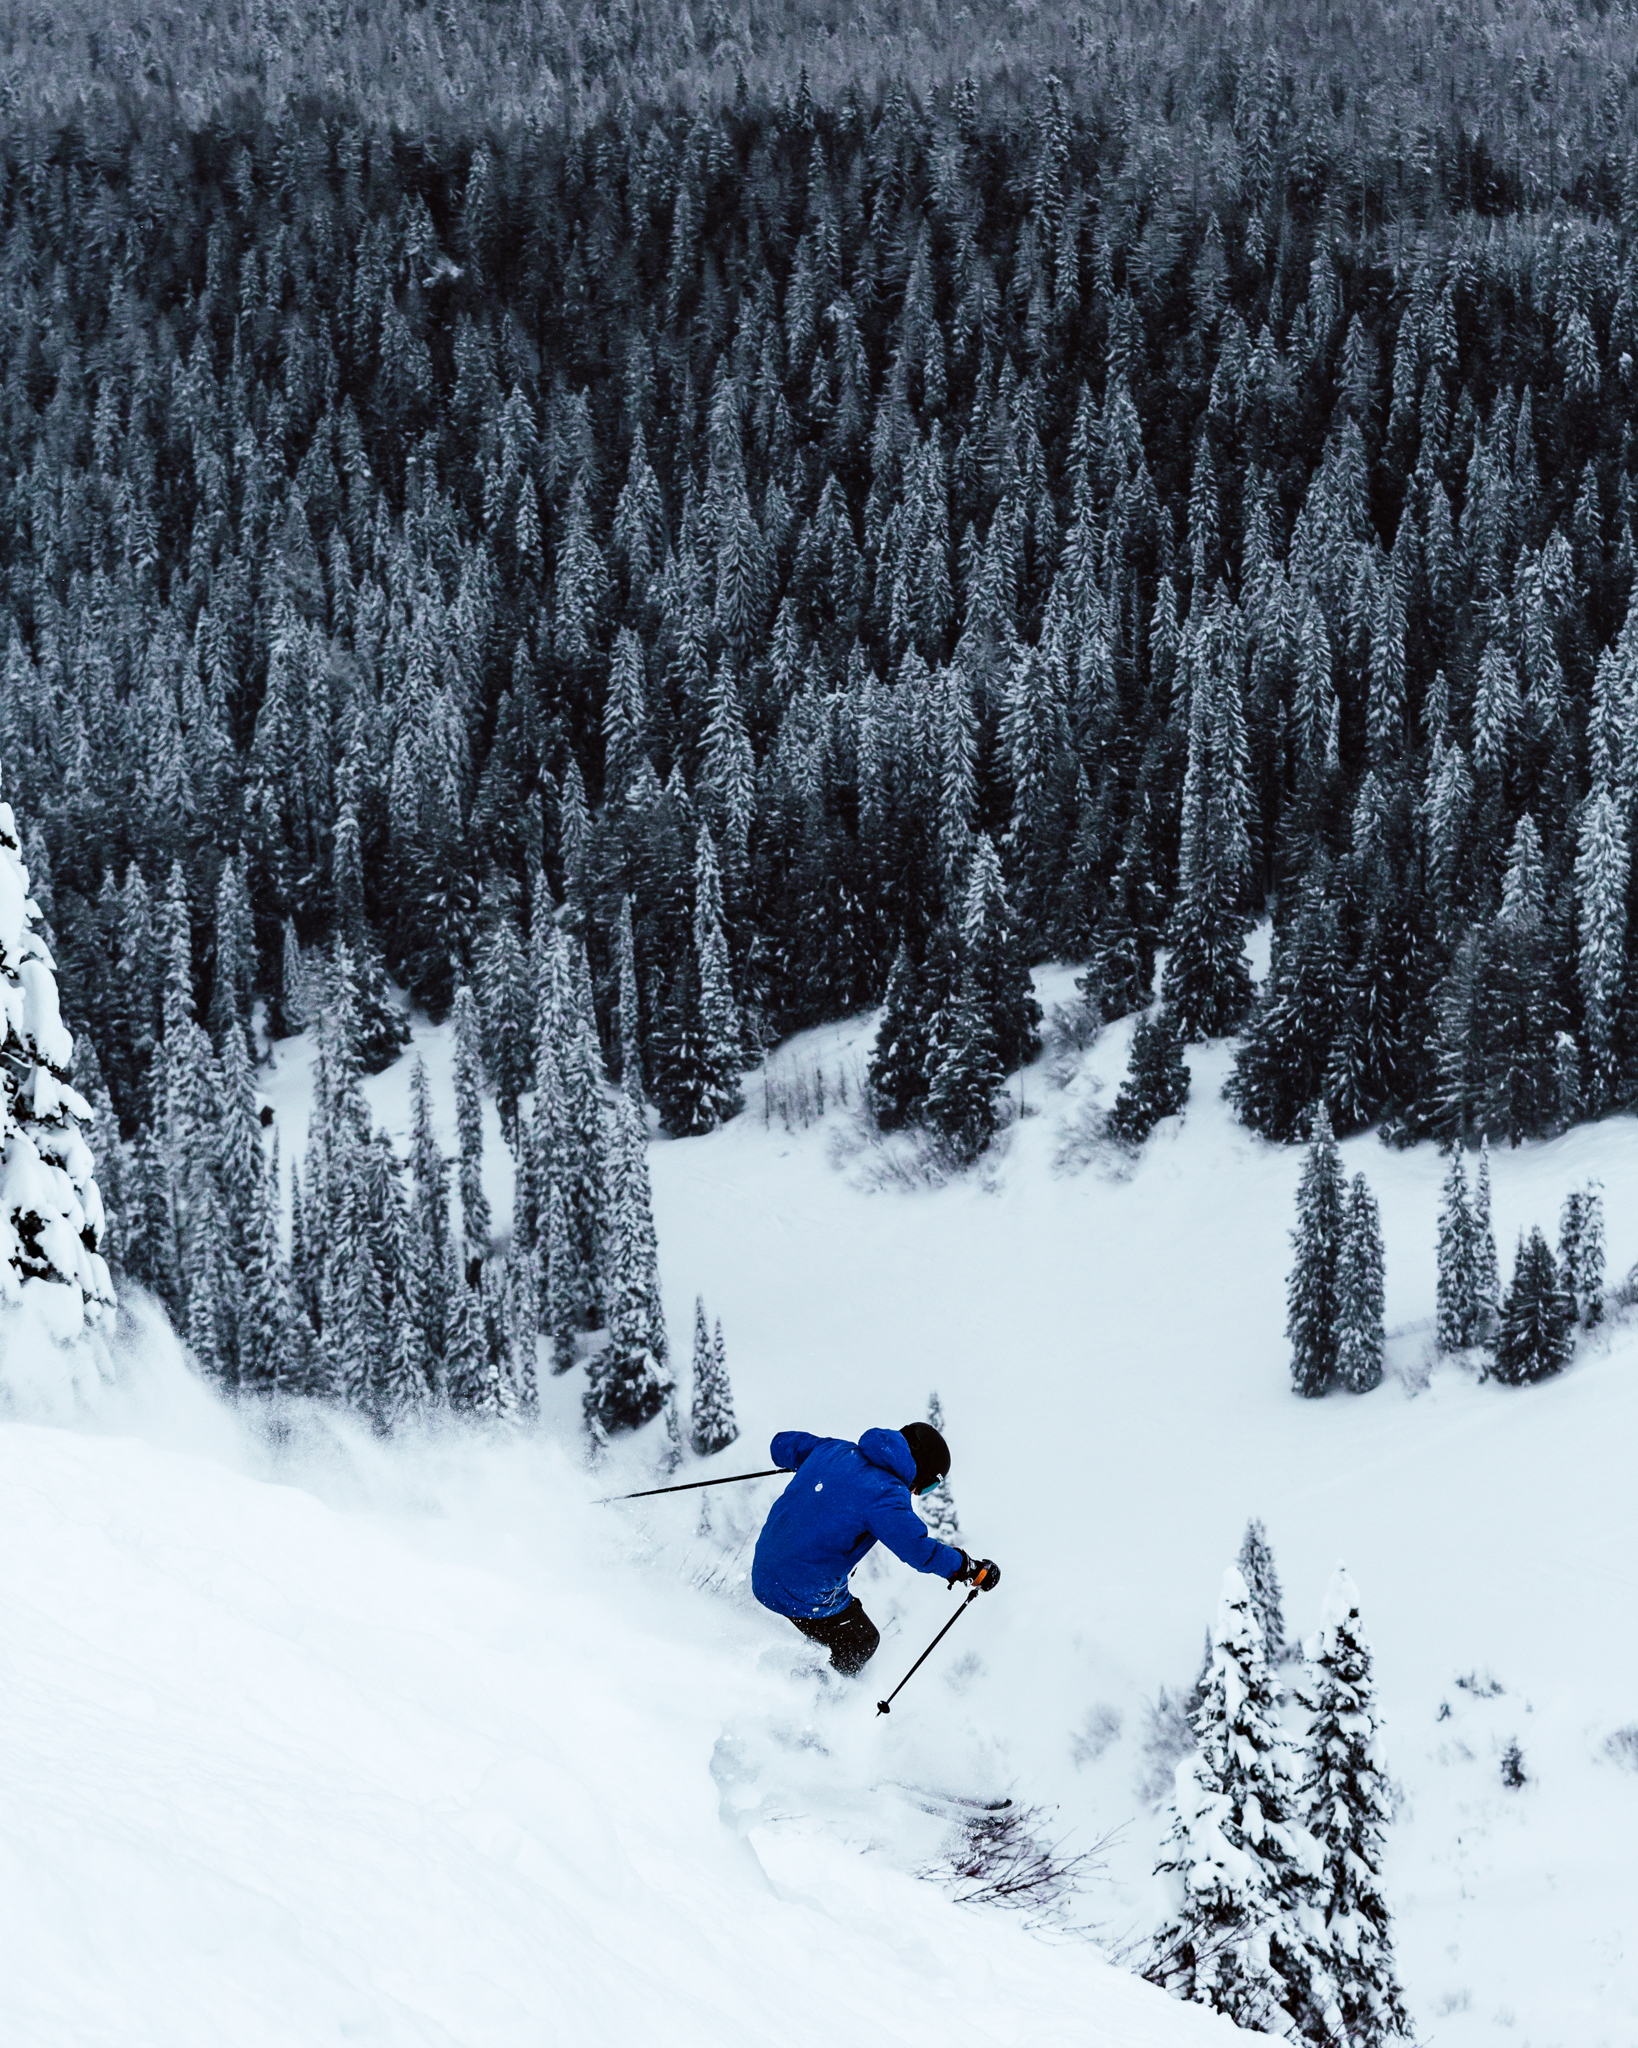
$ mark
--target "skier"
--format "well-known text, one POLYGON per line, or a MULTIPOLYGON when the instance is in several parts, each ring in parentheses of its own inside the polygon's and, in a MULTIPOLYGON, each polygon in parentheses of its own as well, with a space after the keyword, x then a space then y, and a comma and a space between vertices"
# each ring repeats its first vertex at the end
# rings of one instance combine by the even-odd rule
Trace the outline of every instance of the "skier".
POLYGON ((848 1585, 849 1574, 879 1539, 911 1568, 989 1590, 999 1581, 998 1567, 932 1538, 908 1498, 931 1491, 949 1473, 950 1453, 941 1432, 919 1421, 897 1431, 879 1428, 866 1431, 857 1444, 796 1431, 777 1433, 769 1449, 773 1464, 796 1474, 774 1505, 759 1538, 753 1562, 752 1589, 759 1602, 829 1649, 833 1668, 849 1676, 860 1672, 879 1646, 879 1633, 848 1585))

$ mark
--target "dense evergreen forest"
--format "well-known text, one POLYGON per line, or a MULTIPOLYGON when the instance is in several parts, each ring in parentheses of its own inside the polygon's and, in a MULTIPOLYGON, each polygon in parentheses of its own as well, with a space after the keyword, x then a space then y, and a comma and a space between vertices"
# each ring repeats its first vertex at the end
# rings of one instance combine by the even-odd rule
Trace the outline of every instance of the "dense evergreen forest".
MULTIPOLYGON (((276 8, 243 13, 13 10, 0 24, 0 752, 90 1093, 113 1111, 101 1145, 115 1265, 155 1288, 228 1377, 266 1377, 291 1297, 306 1338, 351 1315, 356 1376, 397 1327, 404 1388, 432 1375, 491 1244, 472 1168, 461 1253, 431 1154, 410 1200, 360 1111, 356 1079, 402 1040, 386 977, 461 1026, 469 1124, 483 1072, 526 1170, 492 1330, 555 1314, 560 1352, 625 1289, 636 1352, 659 1327, 648 1281, 611 1278, 623 1185, 628 1253, 643 1265, 640 1123, 610 1138, 596 1110, 605 1071, 674 1132, 708 1128, 734 1106, 743 1062, 778 1034, 888 998, 872 1088, 879 1114, 982 1144, 997 1080, 1033 1043, 1028 960, 1074 957, 1104 1017, 1148 1003, 1160 947, 1171 1030, 1245 1034, 1232 1090, 1249 1125, 1290 1140, 1322 1099, 1335 1129, 1512 1140, 1627 1102, 1638 1089, 1638 979, 1629 968, 1638 705, 1635 569, 1638 160, 1630 10, 1263 9, 983 15, 931 6, 761 17, 712 8, 276 8), (248 1023, 261 1000, 275 1032, 326 1014, 321 1116, 287 1285, 253 1179, 248 1023), (1254 992, 1244 945, 1250 920, 1274 915, 1274 971, 1254 992), (262 1274, 264 1333, 242 1340, 238 1272, 262 1274), (405 1261, 445 1281, 415 1309, 405 1261)), ((476 1387, 482 1331, 457 1333, 476 1387)))

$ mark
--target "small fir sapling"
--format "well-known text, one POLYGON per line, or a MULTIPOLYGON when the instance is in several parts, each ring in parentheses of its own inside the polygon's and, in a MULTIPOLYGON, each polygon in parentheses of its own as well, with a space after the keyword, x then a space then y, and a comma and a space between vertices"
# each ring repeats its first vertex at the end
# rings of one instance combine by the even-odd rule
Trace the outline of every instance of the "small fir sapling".
POLYGON ((1191 1077, 1184 1057, 1184 1041, 1169 1006, 1161 1004, 1138 1020, 1134 1032, 1128 1071, 1112 1107, 1107 1128, 1111 1138, 1139 1146, 1162 1118, 1179 1113, 1187 1101, 1191 1077))
MULTIPOLYGON (((914 1503, 929 1532, 936 1540, 959 1547, 959 1521, 947 1476, 944 1481, 930 1492, 916 1498, 914 1503)), ((943 1410, 936 1390, 929 1395, 927 1420, 934 1429, 943 1432, 943 1410)))
POLYGON ((693 1350, 693 1380, 690 1422, 690 1436, 693 1450, 699 1456, 710 1456, 734 1443, 739 1434, 726 1365, 720 1319, 712 1339, 702 1297, 697 1298, 693 1350))
POLYGON ((1547 1242, 1538 1227, 1519 1242, 1513 1277, 1503 1307, 1490 1376, 1505 1384, 1520 1385, 1547 1377, 1564 1368, 1572 1349, 1573 1308, 1560 1283, 1560 1277, 1547 1242))

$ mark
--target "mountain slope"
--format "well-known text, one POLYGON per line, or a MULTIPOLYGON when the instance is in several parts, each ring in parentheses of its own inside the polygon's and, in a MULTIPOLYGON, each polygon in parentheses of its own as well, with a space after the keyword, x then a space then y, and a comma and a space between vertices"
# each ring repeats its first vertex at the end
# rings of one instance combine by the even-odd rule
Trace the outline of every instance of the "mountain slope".
POLYGON ((903 1867, 927 1821, 892 1794, 860 1798, 884 1764, 861 1692, 815 1706, 812 1675, 792 1676, 792 1647, 632 1543, 628 1525, 587 1504, 587 1479, 547 1445, 464 1440, 385 1447, 341 1430, 259 1449, 197 1394, 155 1337, 141 1360, 143 1437, 0 1424, 0 1742, 9 1788, 0 1848, 0 1947, 6 2039, 22 2048, 318 2048, 329 2041, 468 2048, 547 2043, 895 2043, 929 2023, 947 2043, 1054 2042, 1146 2048, 1233 2038, 1226 2024, 1178 2006, 1076 1945, 1035 1941, 1004 1919, 960 1911, 903 1867), (787 1749, 811 1765, 810 1807, 836 1778, 839 1819, 792 1811, 786 1786, 758 1781, 787 1749), (289 1484, 255 1476, 273 1458, 289 1484))
MULTIPOLYGON (((1390 1380, 1370 1396, 1303 1402, 1290 1394, 1283 1300, 1300 1152, 1268 1146, 1236 1125, 1220 1097, 1229 1048, 1192 1049, 1193 1095, 1184 1117, 1161 1125, 1128 1178, 1055 1166, 1088 1095, 1110 1100, 1124 1068, 1130 1025, 1106 1031, 1067 1090, 1052 1089, 1040 1063, 1023 1078, 1026 1110, 984 1172, 941 1189, 861 1191, 884 1174, 842 1109, 787 1133, 779 1093, 822 1064, 831 1102, 868 1051, 871 1021, 808 1034, 776 1054, 768 1126, 761 1075, 750 1077, 747 1114, 708 1138, 654 1148, 652 1161, 664 1280, 676 1330, 696 1289, 724 1320, 740 1415, 753 1456, 777 1426, 843 1433, 920 1414, 930 1385, 942 1394, 964 1539, 1003 1563, 1004 1585, 964 1626, 959 1711, 995 1734, 999 1769, 1062 1807, 1081 1840, 1124 1825, 1101 1907, 1112 1927, 1148 1932, 1163 1904, 1150 1874, 1164 1821, 1143 1799, 1145 1706, 1160 1684, 1185 1687, 1248 1516, 1265 1519, 1284 1580, 1290 1634, 1312 1631, 1329 1574, 1342 1558, 1360 1586, 1403 1804, 1387 1867, 1407 1988, 1418 2025, 1445 2048, 1495 2040, 1622 2048, 1638 2037, 1637 1773, 1616 1732, 1638 1723, 1637 1510, 1630 1477, 1638 1427, 1638 1327, 1622 1322, 1587 1341, 1563 1378, 1531 1389, 1478 1385, 1470 1368, 1430 1363, 1437 1209, 1445 1163, 1430 1146, 1394 1153, 1366 1135, 1341 1148, 1380 1198, 1386 1242, 1390 1380), (1506 1789, 1499 1757, 1516 1737, 1530 1782, 1506 1789)), ((1505 1282, 1518 1232, 1538 1222, 1555 1238, 1563 1194, 1593 1177, 1603 1182, 1611 1282, 1638 1257, 1638 1133, 1626 1116, 1494 1157, 1496 1233, 1505 1282)), ((863 1597, 890 1629, 882 1656, 896 1662, 936 1625, 940 1595, 886 1570, 863 1597)), ((1068 994, 1067 973, 1037 977, 1048 1001, 1068 994)))

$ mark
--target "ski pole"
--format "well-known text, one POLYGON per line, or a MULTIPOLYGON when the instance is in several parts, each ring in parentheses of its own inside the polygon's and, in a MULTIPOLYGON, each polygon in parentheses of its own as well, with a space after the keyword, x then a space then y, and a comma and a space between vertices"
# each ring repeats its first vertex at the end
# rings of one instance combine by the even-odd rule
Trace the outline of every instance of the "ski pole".
POLYGON ((788 1476, 787 1468, 768 1468, 762 1471, 641 1490, 624 1495, 600 1497, 591 1504, 606 1504, 633 1499, 742 1482, 767 1476, 788 1476))
POLYGON ((975 1585, 953 1615, 946 1622, 887 1698, 878 1702, 878 1714, 889 1714, 892 1701, 904 1687, 937 1645, 977 1597, 982 1588, 975 1585))

